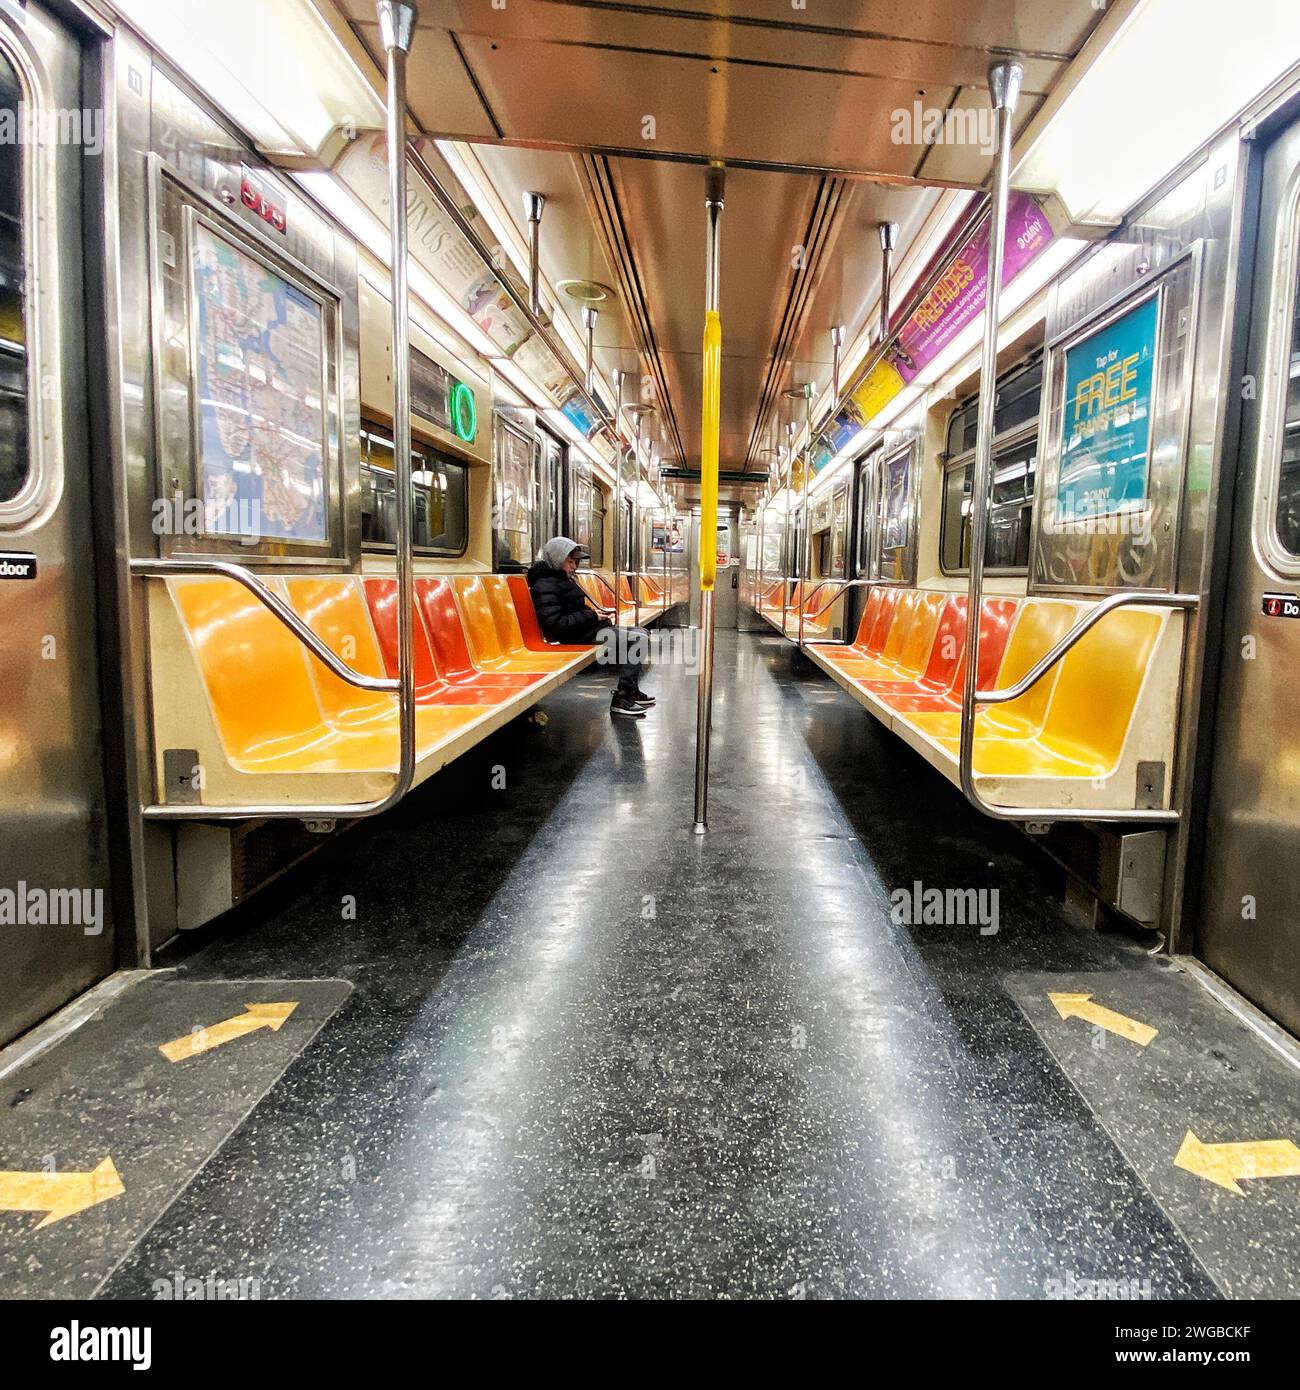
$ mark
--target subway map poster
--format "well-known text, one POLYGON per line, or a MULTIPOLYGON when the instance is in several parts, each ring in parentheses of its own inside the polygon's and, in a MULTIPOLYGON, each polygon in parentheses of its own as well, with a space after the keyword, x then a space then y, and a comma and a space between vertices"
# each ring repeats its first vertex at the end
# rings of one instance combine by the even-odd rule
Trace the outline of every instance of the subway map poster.
POLYGON ((265 538, 317 543, 327 542, 326 415, 322 396, 325 361, 323 312, 320 304, 202 223, 194 222, 193 269, 197 317, 197 381, 199 420, 199 471, 207 531, 253 541, 265 538))

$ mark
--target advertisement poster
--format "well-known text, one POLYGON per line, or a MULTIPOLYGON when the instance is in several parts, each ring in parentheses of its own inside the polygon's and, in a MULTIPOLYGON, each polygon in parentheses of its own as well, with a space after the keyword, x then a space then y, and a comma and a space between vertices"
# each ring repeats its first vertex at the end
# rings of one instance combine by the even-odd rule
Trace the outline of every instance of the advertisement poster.
POLYGON ((209 528, 213 533, 320 543, 327 541, 324 378, 325 358, 323 313, 319 303, 198 221, 194 227, 193 272, 197 315, 197 397, 199 420, 199 473, 209 528))
MULTIPOLYGON (((895 331, 897 340, 851 396, 844 409, 823 429, 838 451, 931 362, 985 307, 989 222, 987 218, 950 258, 937 283, 923 302, 895 331)), ((1035 197, 1014 191, 1009 198, 1004 250, 1003 286, 1007 285, 1047 247, 1054 234, 1035 197)))
MULTIPOLYGON (((899 329, 889 356, 903 382, 911 382, 983 309, 986 295, 989 219, 984 220, 951 260, 928 296, 899 329)), ((1033 196, 1014 192, 1009 197, 1004 245, 1003 287, 1010 283, 1051 242, 1053 230, 1033 196)))
MULTIPOLYGON (((497 346, 504 356, 512 356, 529 335, 529 327, 491 271, 485 267, 474 248, 415 178, 408 177, 407 190, 410 254, 497 346)), ((388 175, 386 141, 382 134, 353 142, 335 170, 361 202, 387 224, 388 214, 388 175)), ((495 247, 496 241, 489 228, 480 222, 477 229, 487 246, 495 247)), ((479 220, 471 204, 463 209, 472 222, 479 220)))
POLYGON ((652 550, 659 553, 668 553, 679 554, 684 552, 685 546, 683 534, 679 523, 673 522, 667 525, 655 523, 652 528, 652 550))
POLYGON ((1068 349, 1065 355, 1061 440, 1056 509, 1057 521, 1068 523, 1129 510, 1145 504, 1150 450, 1150 426, 1159 298, 1155 295, 1068 349))

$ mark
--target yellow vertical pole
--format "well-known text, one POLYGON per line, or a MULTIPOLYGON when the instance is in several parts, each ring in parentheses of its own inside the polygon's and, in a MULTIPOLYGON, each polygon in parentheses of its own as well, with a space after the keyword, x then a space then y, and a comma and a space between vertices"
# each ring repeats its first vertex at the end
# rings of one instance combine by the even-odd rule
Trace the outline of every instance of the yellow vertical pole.
POLYGON ((700 614, 702 657, 697 683, 697 724, 694 833, 702 836, 706 831, 716 615, 715 604, 722 333, 719 309, 719 229, 724 200, 724 172, 720 163, 708 168, 706 183, 706 301, 702 365, 701 482, 701 517, 698 559, 701 600, 700 614))

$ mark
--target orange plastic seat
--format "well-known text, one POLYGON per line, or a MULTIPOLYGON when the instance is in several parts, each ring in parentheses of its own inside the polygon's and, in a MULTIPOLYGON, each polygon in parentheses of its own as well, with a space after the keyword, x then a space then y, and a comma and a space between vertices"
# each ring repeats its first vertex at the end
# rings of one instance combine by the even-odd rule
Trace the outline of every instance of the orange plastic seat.
POLYGON ((504 672, 482 673, 474 663, 450 581, 445 578, 420 577, 415 580, 416 599, 428 633, 439 673, 450 685, 474 690, 487 703, 499 703, 508 700, 544 678, 542 673, 504 672))
POLYGON ((459 576, 453 582, 456 596, 463 620, 465 634, 475 665, 485 673, 545 675, 566 664, 569 659, 557 654, 526 653, 523 657, 509 653, 503 645, 498 629, 496 616, 481 578, 477 576, 459 576))
POLYGON ((540 652, 529 648, 524 641, 514 602, 505 575, 492 575, 459 580, 458 586, 478 585, 482 588, 494 621, 500 650, 507 658, 524 661, 528 668, 548 671, 565 669, 573 664, 573 656, 556 651, 540 652))
POLYGON ((837 668, 848 662, 874 659, 879 657, 887 640, 900 599, 904 591, 894 586, 876 586, 870 590, 855 642, 842 646, 819 647, 819 653, 837 668))
MULTIPOLYGON (((866 688, 878 696, 892 709, 901 713, 960 711, 965 669, 966 614, 967 600, 965 596, 954 596, 941 618, 927 671, 917 682, 867 682, 866 688)), ((982 604, 977 689, 991 688, 1004 653, 1017 606, 1016 600, 988 599, 982 604)))
MULTIPOLYGON (((415 658, 416 694, 419 703, 486 707, 499 702, 494 692, 469 684, 456 685, 446 679, 438 669, 428 631, 417 600, 414 607, 413 643, 415 658)), ((389 675, 395 676, 398 665, 397 583, 395 579, 370 577, 363 580, 366 597, 384 665, 389 675)))
MULTIPOLYGON (((342 685, 267 608, 242 586, 225 579, 204 579, 170 583, 169 590, 193 651, 208 697, 217 735, 230 766, 241 773, 291 774, 392 771, 398 760, 396 697, 354 692, 364 700, 386 699, 391 707, 391 720, 373 720, 369 726, 355 727, 326 718, 311 667, 342 685)), ((422 733, 426 749, 436 740, 437 732, 426 726, 422 733)))
MULTIPOLYGON (((290 579, 284 582, 290 605, 334 653, 360 674, 381 676, 386 674, 358 580, 349 575, 290 579)), ((364 691, 344 681, 318 661, 312 659, 312 677, 326 721, 335 728, 374 737, 377 755, 396 761, 398 712, 395 695, 364 691)), ((454 707, 423 705, 416 710, 416 752, 422 757, 440 742, 480 716, 482 711, 471 706, 454 707)))
POLYGON ((919 677, 929 659, 940 615, 946 600, 944 594, 909 589, 900 600, 879 658, 849 659, 837 663, 839 669, 854 681, 881 680, 911 680, 919 677))
MULTIPOLYGON (((1111 612, 1073 647, 1059 663, 1059 676, 1050 692, 1040 730, 1028 736, 976 737, 973 765, 977 773, 990 776, 1103 777, 1116 770, 1162 621, 1160 613, 1130 610, 1111 612)), ((956 738, 942 740, 955 754, 956 738)), ((1033 687, 1021 700, 1028 700, 1038 687, 1033 687)), ((1037 685, 1047 686, 1051 677, 1044 677, 1037 685)))

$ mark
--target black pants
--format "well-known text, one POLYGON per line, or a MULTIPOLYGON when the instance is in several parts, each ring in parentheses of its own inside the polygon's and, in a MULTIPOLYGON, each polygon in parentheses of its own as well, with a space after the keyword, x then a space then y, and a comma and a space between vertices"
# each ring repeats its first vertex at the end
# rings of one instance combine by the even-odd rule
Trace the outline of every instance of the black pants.
POLYGON ((597 635, 598 650, 597 662, 617 675, 616 694, 631 695, 639 688, 640 678, 647 668, 650 636, 645 629, 638 627, 615 627, 611 624, 604 624, 597 635))

